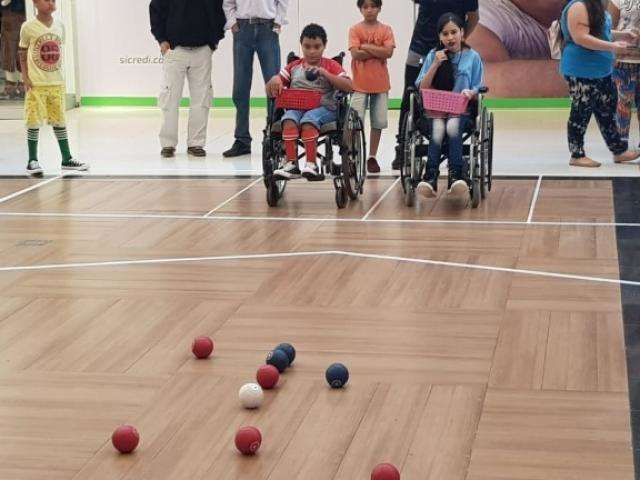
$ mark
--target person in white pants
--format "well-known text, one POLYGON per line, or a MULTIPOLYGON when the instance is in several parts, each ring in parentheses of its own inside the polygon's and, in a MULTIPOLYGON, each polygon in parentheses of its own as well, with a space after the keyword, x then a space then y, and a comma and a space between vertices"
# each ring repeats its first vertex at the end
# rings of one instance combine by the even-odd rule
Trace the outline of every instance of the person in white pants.
POLYGON ((164 59, 163 66, 163 82, 158 102, 163 114, 163 122, 160 133, 161 155, 166 158, 174 156, 178 142, 179 107, 183 92, 185 77, 188 81, 191 103, 188 127, 187 151, 190 155, 201 157, 206 155, 205 149, 209 112, 213 96, 212 79, 212 54, 223 37, 226 20, 222 6, 222 0, 151 0, 150 7, 151 30, 159 44, 164 59))

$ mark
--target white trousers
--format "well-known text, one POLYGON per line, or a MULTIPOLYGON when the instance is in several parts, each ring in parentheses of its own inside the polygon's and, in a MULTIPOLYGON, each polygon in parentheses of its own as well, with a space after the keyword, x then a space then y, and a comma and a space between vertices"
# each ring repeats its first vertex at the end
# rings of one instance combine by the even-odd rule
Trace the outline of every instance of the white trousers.
POLYGON ((210 106, 213 98, 212 79, 212 50, 207 46, 195 48, 178 47, 165 53, 163 68, 163 82, 158 102, 163 114, 163 122, 160 134, 160 141, 162 148, 171 147, 176 147, 178 143, 179 107, 183 92, 185 77, 188 81, 191 102, 188 125, 188 147, 205 147, 210 106))

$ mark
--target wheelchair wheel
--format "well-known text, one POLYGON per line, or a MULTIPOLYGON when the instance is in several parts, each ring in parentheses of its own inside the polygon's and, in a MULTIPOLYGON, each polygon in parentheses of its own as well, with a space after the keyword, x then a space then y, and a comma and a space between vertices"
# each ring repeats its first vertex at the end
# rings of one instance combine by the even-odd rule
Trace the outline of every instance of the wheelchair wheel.
POLYGON ((346 190, 344 186, 342 185, 336 186, 335 197, 336 204, 339 209, 343 209, 346 207, 348 200, 348 195, 346 190))
POLYGON ((480 179, 473 179, 471 189, 471 208, 476 209, 480 205, 482 194, 481 195, 480 179))
POLYGON ((346 116, 344 124, 341 172, 345 191, 349 198, 356 200, 363 191, 363 187, 366 176, 366 141, 363 122, 359 117, 356 111, 349 109, 346 116))
POLYGON ((407 177, 405 180, 403 187, 404 187, 404 199, 406 207, 413 207, 415 204, 416 191, 412 181, 410 177, 407 177))
POLYGON ((492 186, 493 162, 494 134, 494 113, 490 111, 489 118, 488 126, 489 132, 488 137, 489 141, 488 146, 487 167, 487 188, 490 193, 492 186))
POLYGON ((487 133, 488 133, 488 117, 486 109, 483 108, 480 117, 480 146, 479 150, 480 182, 480 189, 481 199, 484 200, 487 194, 487 169, 489 150, 488 143, 489 141, 487 133))
POLYGON ((267 192, 267 202, 270 207, 275 207, 280 199, 283 195, 288 181, 274 177, 273 172, 285 163, 282 141, 278 139, 269 139, 267 138, 263 144, 263 179, 267 192))
POLYGON ((279 200, 281 197, 277 183, 280 181, 276 181, 271 175, 267 181, 269 182, 267 186, 266 193, 267 204, 271 207, 277 207, 279 200))
POLYGON ((414 205, 415 201, 415 191, 416 187, 419 182, 422 169, 422 161, 420 157, 416 156, 416 152, 421 142, 421 138, 414 126, 412 113, 410 112, 405 118, 404 133, 405 131, 404 150, 404 161, 401 170, 401 181, 405 195, 405 204, 410 207, 414 205))

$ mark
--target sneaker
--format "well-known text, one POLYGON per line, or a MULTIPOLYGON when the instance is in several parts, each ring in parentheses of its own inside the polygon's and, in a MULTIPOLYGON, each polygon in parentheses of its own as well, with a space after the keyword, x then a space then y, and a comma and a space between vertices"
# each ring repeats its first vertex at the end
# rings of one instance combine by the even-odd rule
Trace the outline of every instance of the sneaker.
POLYGON ((188 155, 194 156, 197 157, 205 157, 206 155, 206 151, 201 147, 188 147, 187 151, 188 155))
POLYGON ((175 147, 166 147, 161 149, 161 157, 166 158, 171 158, 175 156, 176 151, 175 147))
POLYGON ((300 178, 301 174, 300 170, 296 164, 292 162, 287 162, 283 167, 274 171, 273 174, 274 176, 288 180, 300 178))
POLYGON ((223 152, 223 157, 227 158, 231 158, 251 154, 251 146, 243 143, 237 140, 236 140, 230 149, 223 152))
POLYGON ((457 171, 451 171, 449 177, 449 185, 448 194, 452 196, 461 198, 469 195, 469 186, 467 182, 463 179, 461 173, 457 171))
POLYGON ((302 169, 301 173, 303 177, 310 181, 316 181, 322 179, 322 176, 318 168, 318 166, 314 163, 307 163, 307 165, 302 169))
POLYGON ((41 176, 43 175, 43 171, 39 164, 40 163, 36 160, 32 160, 28 162, 28 163, 26 171, 29 176, 41 176))
MULTIPOLYGON (((575 158, 571 157, 569 164, 570 166, 590 168, 597 168, 601 166, 601 163, 594 160, 588 157, 575 158)), ((615 157, 614 160, 615 163, 615 157)))
POLYGON ((73 158, 65 162, 64 160, 62 163, 62 170, 85 171, 89 170, 89 164, 81 162, 73 158))
POLYGON ((439 171, 428 171, 418 185, 417 190, 420 194, 427 198, 433 198, 437 197, 439 171))
POLYGON ((379 173, 380 171, 380 167, 375 157, 370 157, 367 161, 367 171, 370 173, 379 173))

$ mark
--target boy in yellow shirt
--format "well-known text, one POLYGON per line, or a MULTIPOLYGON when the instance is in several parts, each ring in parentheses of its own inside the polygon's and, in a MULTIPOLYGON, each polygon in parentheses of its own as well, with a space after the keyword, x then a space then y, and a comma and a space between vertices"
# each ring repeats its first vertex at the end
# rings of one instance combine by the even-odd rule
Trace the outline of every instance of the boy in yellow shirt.
POLYGON ((37 155, 39 131, 40 126, 46 122, 52 126, 59 144, 62 157, 62 170, 86 171, 89 166, 73 158, 70 152, 66 129, 65 110, 65 84, 62 72, 62 55, 65 32, 63 24, 51 16, 56 9, 56 0, 33 0, 37 13, 36 19, 25 22, 22 26, 20 34, 19 53, 25 88, 27 92, 25 100, 25 117, 28 133, 29 158, 26 172, 33 176, 41 176, 42 172, 37 155))

